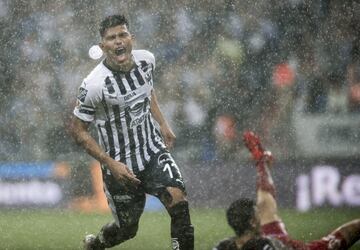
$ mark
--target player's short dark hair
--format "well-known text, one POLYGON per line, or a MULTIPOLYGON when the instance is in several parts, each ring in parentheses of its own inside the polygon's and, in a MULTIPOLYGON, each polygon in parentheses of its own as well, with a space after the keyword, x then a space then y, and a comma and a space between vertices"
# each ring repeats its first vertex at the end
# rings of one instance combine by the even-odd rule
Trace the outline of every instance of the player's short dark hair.
POLYGON ((129 25, 129 23, 127 19, 124 15, 118 14, 116 15, 112 15, 108 16, 100 23, 99 32, 101 37, 104 37, 105 33, 108 28, 111 28, 120 25, 126 25, 128 29, 129 25))
POLYGON ((251 228, 251 219, 253 219, 255 215, 255 205, 256 205, 254 201, 250 199, 245 198, 243 199, 239 199, 233 202, 229 207, 226 212, 226 215, 228 223, 232 228, 238 236, 242 235, 245 231, 251 228))

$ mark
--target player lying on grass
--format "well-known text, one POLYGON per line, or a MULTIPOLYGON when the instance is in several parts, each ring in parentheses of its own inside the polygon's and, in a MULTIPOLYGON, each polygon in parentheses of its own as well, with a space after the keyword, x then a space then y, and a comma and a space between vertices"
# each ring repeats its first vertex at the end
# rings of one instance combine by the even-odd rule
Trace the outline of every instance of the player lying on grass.
POLYGON ((249 150, 256 163, 256 181, 257 199, 256 203, 249 199, 240 199, 233 202, 228 209, 226 214, 228 222, 235 232, 237 236, 221 241, 213 250, 261 249, 265 250, 280 249, 309 250, 341 250, 350 248, 356 241, 360 239, 360 219, 353 220, 343 225, 336 229, 328 235, 319 240, 310 241, 306 243, 301 241, 291 239, 286 230, 285 227, 278 214, 277 205, 275 198, 275 187, 269 169, 273 160, 271 152, 264 150, 258 137, 252 132, 245 132, 243 138, 245 145, 249 150))

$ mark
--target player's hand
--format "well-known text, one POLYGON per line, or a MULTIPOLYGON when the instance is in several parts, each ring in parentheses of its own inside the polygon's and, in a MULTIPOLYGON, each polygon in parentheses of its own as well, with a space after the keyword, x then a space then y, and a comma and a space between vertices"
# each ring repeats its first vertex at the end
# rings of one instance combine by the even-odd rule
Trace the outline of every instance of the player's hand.
POLYGON ((168 125, 164 125, 160 127, 160 129, 162 136, 163 136, 166 147, 170 149, 173 147, 176 137, 174 133, 168 125))
POLYGON ((124 164, 120 162, 114 161, 112 161, 111 166, 108 166, 111 172, 115 179, 124 184, 134 186, 136 187, 142 182, 138 179, 137 179, 135 174, 124 164))

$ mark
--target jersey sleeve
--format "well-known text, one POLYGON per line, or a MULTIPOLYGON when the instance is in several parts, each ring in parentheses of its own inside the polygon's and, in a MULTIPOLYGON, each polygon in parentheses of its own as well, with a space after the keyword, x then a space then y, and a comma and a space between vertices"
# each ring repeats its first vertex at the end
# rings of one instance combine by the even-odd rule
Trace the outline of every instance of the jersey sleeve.
POLYGON ((149 53, 149 60, 153 67, 153 71, 154 71, 156 67, 156 63, 154 54, 150 52, 149 53))
POLYGON ((95 117, 95 112, 97 107, 101 101, 102 97, 102 93, 101 88, 99 88, 93 85, 87 84, 84 80, 79 88, 77 98, 77 104, 73 112, 75 116, 76 116, 80 119, 86 122, 90 122, 94 121, 95 117))

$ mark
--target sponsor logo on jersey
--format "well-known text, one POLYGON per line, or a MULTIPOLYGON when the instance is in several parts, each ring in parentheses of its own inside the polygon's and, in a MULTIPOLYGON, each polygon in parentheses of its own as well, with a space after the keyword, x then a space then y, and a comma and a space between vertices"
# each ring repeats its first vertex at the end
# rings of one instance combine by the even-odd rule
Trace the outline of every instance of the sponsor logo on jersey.
POLYGON ((130 201, 132 198, 131 196, 127 195, 117 195, 113 196, 113 199, 118 202, 130 201))
POLYGON ((143 115, 143 116, 136 118, 133 120, 132 120, 130 125, 131 127, 132 128, 144 122, 146 115, 143 115))
POLYGON ((139 102, 141 103, 137 103, 131 107, 131 111, 132 113, 133 114, 137 116, 141 115, 144 111, 144 104, 145 106, 144 102, 139 102))
POLYGON ((126 101, 135 96, 136 96, 136 93, 135 92, 131 92, 131 93, 125 96, 124 97, 125 102, 126 101))
MULTIPOLYGON (((132 128, 144 122, 147 116, 148 112, 148 103, 145 99, 144 101, 135 103, 127 108, 127 111, 131 118, 131 120, 130 127, 132 128)), ((137 94, 135 93, 133 93, 133 96, 137 94)))

